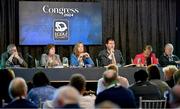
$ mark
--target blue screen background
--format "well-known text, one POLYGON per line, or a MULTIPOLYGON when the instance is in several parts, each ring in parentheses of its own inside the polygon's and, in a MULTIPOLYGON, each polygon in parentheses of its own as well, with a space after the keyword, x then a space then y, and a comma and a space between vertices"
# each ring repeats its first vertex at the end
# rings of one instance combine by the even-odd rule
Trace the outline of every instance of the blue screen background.
POLYGON ((79 2, 36 2, 22 1, 20 2, 19 3, 19 44, 22 45, 45 45, 49 44, 64 45, 73 45, 78 42, 82 42, 86 45, 93 45, 102 44, 102 24, 101 7, 100 3, 95 3, 89 2, 85 3, 79 2), (59 19, 63 19, 68 20, 69 24, 68 30, 69 35, 69 39, 67 40, 54 40, 54 34, 53 30, 54 26, 54 21, 59 19), (58 8, 65 7, 72 8, 76 8, 79 10, 79 14, 75 14, 71 17, 65 17, 57 13, 44 13, 42 9, 43 5, 47 5, 50 7, 54 7, 58 8))

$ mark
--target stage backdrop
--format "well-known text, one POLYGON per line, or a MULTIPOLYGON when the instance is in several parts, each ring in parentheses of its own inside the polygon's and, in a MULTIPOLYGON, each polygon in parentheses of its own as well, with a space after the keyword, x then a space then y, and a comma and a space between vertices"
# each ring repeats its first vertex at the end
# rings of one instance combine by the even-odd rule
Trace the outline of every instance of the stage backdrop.
POLYGON ((19 3, 19 44, 22 45, 45 45, 49 44, 64 45, 73 45, 80 41, 81 42, 82 42, 86 45, 98 45, 102 44, 102 26, 101 3, 97 2, 54 2, 26 1, 22 1, 20 2, 19 3))
MULTIPOLYGON (((56 0, 56 2, 62 2, 67 1, 72 2, 97 2, 101 3, 102 13, 102 42, 104 42, 107 37, 111 36, 115 38, 116 44, 116 48, 120 49, 122 52, 127 64, 130 63, 130 58, 134 58, 135 54, 142 52, 143 48, 146 44, 150 44, 153 46, 153 50, 157 55, 158 58, 162 54, 164 46, 166 43, 170 42, 174 45, 175 49, 175 53, 180 57, 180 53, 178 52, 180 47, 177 47, 178 43, 178 36, 176 36, 176 0, 56 0)), ((6 48, 9 43, 14 43, 19 45, 19 27, 18 8, 19 0, 0 0, 0 33, 1 37, 0 42, 1 40, 0 47, 0 53, 5 52, 6 48)), ((39 58, 44 51, 44 46, 18 46, 19 49, 25 56, 27 53, 32 55, 35 58, 39 58)), ((93 58, 94 61, 100 51, 105 47, 102 45, 95 45, 93 46, 87 46, 86 48, 93 58)), ((68 57, 72 51, 73 46, 57 46, 57 53, 61 55, 61 57, 65 56, 68 57)))

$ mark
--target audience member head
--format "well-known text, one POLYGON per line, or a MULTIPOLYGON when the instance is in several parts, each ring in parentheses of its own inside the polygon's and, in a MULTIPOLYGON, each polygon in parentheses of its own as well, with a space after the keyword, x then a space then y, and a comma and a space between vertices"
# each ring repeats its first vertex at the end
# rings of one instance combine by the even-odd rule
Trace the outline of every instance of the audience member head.
POLYGON ((55 108, 62 107, 65 105, 70 104, 78 104, 80 95, 79 93, 74 87, 70 86, 63 86, 58 89, 56 91, 54 95, 53 103, 55 107, 55 108))
POLYGON ((11 81, 12 80, 15 78, 15 74, 14 74, 13 70, 9 69, 0 69, 0 87, 1 91, 0 95, 0 99, 10 100, 10 98, 8 92, 8 88, 11 81))
POLYGON ((16 77, 18 78, 14 78, 11 82, 9 86, 9 94, 12 99, 15 99, 17 97, 25 97, 27 94, 27 89, 28 91, 27 86, 27 85, 24 79, 20 77, 16 77))
POLYGON ((70 85, 76 88, 80 93, 81 94, 83 94, 84 90, 85 92, 86 86, 86 80, 84 76, 80 74, 73 74, 70 79, 70 85))
POLYGON ((73 51, 76 56, 78 56, 82 53, 84 53, 84 44, 81 42, 79 42, 75 44, 73 51))
POLYGON ((138 71, 134 73, 134 77, 136 82, 141 81, 147 81, 148 75, 146 71, 141 69, 141 70, 138 71))
POLYGON ((55 45, 51 44, 50 44, 46 46, 46 53, 49 55, 54 55, 55 53, 55 45))
POLYGON ((107 70, 115 70, 113 71, 118 72, 118 66, 114 64, 110 64, 107 66, 107 70))
POLYGON ((170 95, 170 100, 169 100, 171 108, 175 108, 180 107, 180 85, 175 85, 172 89, 170 95))
POLYGON ((178 84, 176 83, 180 82, 180 70, 179 70, 175 72, 173 76, 175 84, 178 84))
POLYGON ((37 72, 33 77, 33 83, 34 87, 37 87, 49 85, 49 80, 47 76, 46 76, 44 72, 40 71, 41 72, 37 72))
POLYGON ((3 83, 4 84, 8 82, 8 84, 9 84, 11 80, 15 78, 15 75, 13 70, 9 69, 0 69, 0 83, 3 83))
POLYGON ((7 51, 9 54, 13 54, 13 53, 17 52, 17 48, 16 48, 15 44, 9 44, 7 47, 7 51))
POLYGON ((177 71, 178 71, 177 67, 173 65, 168 65, 168 66, 163 68, 163 69, 165 80, 169 80, 173 78, 173 74, 177 71))
POLYGON ((144 53, 145 57, 149 57, 152 51, 152 46, 150 45, 146 45, 144 49, 144 53))
POLYGON ((149 75, 149 80, 154 79, 160 79, 160 71, 157 65, 150 65, 147 67, 147 71, 149 75))
POLYGON ((112 37, 108 37, 110 38, 107 38, 105 43, 107 50, 112 50, 113 49, 114 51, 115 47, 115 42, 113 38, 112 37))
POLYGON ((103 74, 103 78, 105 82, 105 86, 107 86, 107 87, 117 82, 118 75, 117 72, 116 72, 113 70, 106 70, 103 74))
POLYGON ((174 48, 172 44, 171 43, 167 43, 165 46, 165 54, 169 56, 171 56, 173 53, 174 48))

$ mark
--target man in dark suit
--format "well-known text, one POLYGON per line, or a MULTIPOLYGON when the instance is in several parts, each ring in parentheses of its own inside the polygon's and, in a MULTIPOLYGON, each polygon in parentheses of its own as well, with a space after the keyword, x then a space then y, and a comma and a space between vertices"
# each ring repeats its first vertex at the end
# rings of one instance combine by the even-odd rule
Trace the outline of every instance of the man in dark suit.
POLYGON ((161 99, 161 97, 160 90, 157 88, 159 87, 157 87, 148 81, 147 82, 148 77, 148 73, 144 70, 140 70, 134 73, 134 77, 136 82, 129 87, 129 90, 130 88, 133 92, 135 96, 137 105, 139 104, 139 97, 142 97, 144 99, 161 99))
POLYGON ((134 108, 136 107, 135 103, 135 99, 134 95, 131 90, 127 89, 128 88, 122 87, 119 83, 118 85, 117 78, 117 73, 113 73, 115 72, 112 70, 108 70, 106 71, 105 71, 103 75, 105 77, 103 77, 106 84, 105 83, 106 89, 107 90, 103 90, 105 91, 99 93, 96 98, 95 103, 97 105, 103 102, 104 101, 110 101, 118 105, 119 107, 124 108, 134 108))
POLYGON ((177 56, 173 54, 174 48, 172 44, 170 43, 169 43, 165 45, 164 52, 160 57, 159 59, 159 63, 162 67, 166 67, 168 65, 180 65, 180 60, 177 56))
POLYGON ((115 42, 113 38, 107 38, 105 43, 106 49, 105 49, 101 51, 100 52, 98 56, 99 64, 99 66, 106 66, 110 64, 117 64, 118 66, 122 66, 126 63, 124 63, 124 58, 123 60, 122 54, 120 50, 115 49, 115 42))
POLYGON ((28 88, 27 90, 27 85, 24 79, 19 77, 14 79, 13 79, 10 84, 9 87, 9 92, 11 99, 12 97, 12 102, 10 103, 6 106, 3 108, 37 108, 34 104, 26 99, 27 92, 28 88))
POLYGON ((17 67, 15 66, 23 67, 27 67, 28 65, 27 64, 22 57, 21 53, 18 52, 16 46, 14 44, 10 44, 9 46, 8 44, 7 51, 2 54, 1 57, 1 63, 2 67, 6 68, 7 67, 17 67))

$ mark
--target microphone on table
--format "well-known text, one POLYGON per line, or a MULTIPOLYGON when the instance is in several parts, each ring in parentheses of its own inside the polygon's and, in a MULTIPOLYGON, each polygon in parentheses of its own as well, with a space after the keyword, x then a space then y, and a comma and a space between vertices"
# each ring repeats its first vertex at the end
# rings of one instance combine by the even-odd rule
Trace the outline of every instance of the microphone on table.
POLYGON ((28 53, 26 53, 26 56, 31 59, 34 59, 33 56, 28 53))

